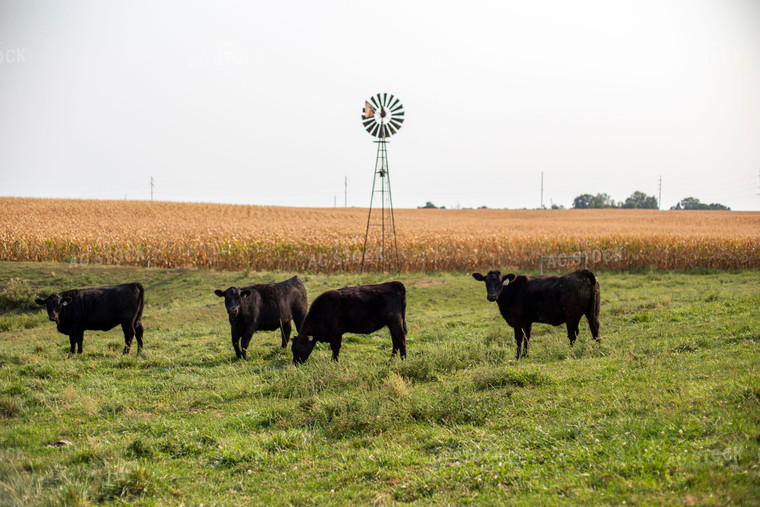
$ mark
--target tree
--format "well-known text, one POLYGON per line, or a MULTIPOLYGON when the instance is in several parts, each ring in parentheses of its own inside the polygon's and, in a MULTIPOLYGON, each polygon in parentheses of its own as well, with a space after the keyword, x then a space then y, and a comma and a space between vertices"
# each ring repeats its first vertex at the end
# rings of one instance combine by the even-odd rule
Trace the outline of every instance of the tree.
POLYGON ((580 209, 586 209, 591 208, 594 198, 591 194, 583 194, 576 197, 573 202, 573 208, 580 209))
POLYGON ((644 192, 636 191, 621 205, 622 208, 635 209, 658 209, 657 199, 653 196, 647 196, 644 192))
POLYGON ((592 199, 592 203, 591 208, 612 208, 616 207, 615 202, 608 194, 604 193, 599 193, 592 199))
POLYGON ((573 202, 573 208, 579 209, 600 208, 606 208, 615 207, 615 203, 607 193, 600 193, 595 196, 588 194, 583 194, 575 198, 573 202))
POLYGON ((429 201, 423 206, 418 207, 418 209, 439 209, 438 206, 435 205, 431 202, 429 201))
POLYGON ((710 203, 712 204, 702 203, 699 199, 692 197, 687 197, 682 200, 675 206, 670 209, 675 210, 675 209, 694 210, 730 210, 730 208, 718 203, 710 203))

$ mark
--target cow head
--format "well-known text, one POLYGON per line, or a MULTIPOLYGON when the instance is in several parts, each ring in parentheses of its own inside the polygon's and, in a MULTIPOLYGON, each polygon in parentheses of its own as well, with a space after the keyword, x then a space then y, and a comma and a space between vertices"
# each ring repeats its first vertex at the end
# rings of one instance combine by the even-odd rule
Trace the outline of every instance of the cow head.
POLYGON ((35 301, 38 305, 45 306, 47 309, 49 320, 59 324, 61 315, 65 307, 71 304, 72 298, 67 296, 63 297, 59 294, 51 294, 48 298, 44 299, 37 298, 35 301))
POLYGON ((229 315, 233 317, 239 313, 241 304, 243 300, 251 295, 252 291, 248 289, 243 289, 233 286, 223 291, 219 290, 215 290, 215 294, 220 297, 224 297, 225 301, 225 306, 229 315))
POLYGON ((503 276, 501 275, 500 271, 490 271, 485 276, 479 273, 472 273, 472 277, 477 280, 485 282, 487 290, 487 299, 492 302, 497 300, 502 290, 511 282, 515 280, 516 275, 511 273, 503 276))
POLYGON ((291 347, 293 355, 293 363, 297 366, 305 362, 313 350, 316 344, 316 339, 314 336, 300 335, 293 338, 291 347))

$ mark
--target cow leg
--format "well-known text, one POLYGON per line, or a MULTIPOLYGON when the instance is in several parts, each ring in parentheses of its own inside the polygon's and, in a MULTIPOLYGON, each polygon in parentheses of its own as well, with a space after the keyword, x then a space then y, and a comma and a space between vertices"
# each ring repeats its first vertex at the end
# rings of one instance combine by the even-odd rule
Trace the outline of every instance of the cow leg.
POLYGON ((531 334, 532 323, 528 323, 523 327, 524 333, 524 341, 523 346, 522 357, 527 357, 529 352, 529 342, 531 334))
POLYGON ((235 351, 237 359, 244 358, 239 345, 239 337, 238 337, 233 333, 231 338, 233 347, 235 351))
POLYGON ((71 334, 70 336, 69 334, 70 344, 70 352, 71 354, 75 354, 76 350, 77 339, 75 334, 71 334))
POLYGON ((286 323, 281 323, 281 327, 280 327, 282 339, 281 347, 286 348, 289 341, 292 327, 291 326, 291 321, 284 322, 286 323))
POLYGON ((389 324, 389 328, 391 335, 393 346, 391 357, 394 357, 398 352, 402 360, 406 358, 406 334, 402 323, 400 320, 397 322, 393 322, 389 324))
POLYGON ((567 329, 568 337, 570 341, 570 346, 572 347, 579 333, 578 325, 580 321, 580 317, 574 317, 567 320, 567 329))
POLYGON ((522 354, 522 347, 524 340, 524 336, 525 336, 523 327, 518 325, 514 328, 514 332, 516 345, 516 355, 514 359, 519 360, 522 354))
POLYGON ((143 345, 143 340, 142 340, 144 332, 142 321, 140 319, 135 326, 135 336, 138 345, 138 349, 137 353, 140 354, 142 353, 143 345))
POLYGON ((245 359, 247 358, 247 350, 249 345, 252 338, 253 332, 248 333, 247 331, 242 337, 241 340, 241 348, 242 358, 245 359))
POLYGON ((135 334, 135 331, 132 322, 122 324, 123 333, 124 333, 125 346, 123 350, 123 354, 128 354, 130 350, 132 341, 135 334))
POLYGON ((84 331, 80 331, 76 333, 75 332, 77 348, 77 352, 78 354, 82 354, 83 350, 83 337, 84 331))
POLYGON ((337 338, 332 339, 330 343, 330 347, 332 351, 332 360, 337 362, 340 350, 342 343, 342 336, 338 336, 337 338))

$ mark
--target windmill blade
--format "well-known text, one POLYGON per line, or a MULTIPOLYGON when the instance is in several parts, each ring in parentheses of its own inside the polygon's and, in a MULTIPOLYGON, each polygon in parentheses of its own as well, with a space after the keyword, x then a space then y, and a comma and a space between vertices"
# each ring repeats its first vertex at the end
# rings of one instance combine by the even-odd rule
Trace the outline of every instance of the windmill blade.
POLYGON ((391 96, 391 100, 389 100, 389 106, 388 106, 391 110, 399 103, 399 99, 395 98, 395 100, 392 94, 391 96))
POLYGON ((398 130, 393 128, 395 127, 391 124, 393 123, 389 123, 387 127, 391 134, 392 135, 394 135, 396 132, 398 130))
POLYGON ((370 132, 373 136, 377 137, 380 126, 379 124, 374 124, 372 128, 372 132, 370 132))
POLYGON ((385 93, 383 95, 383 106, 387 106, 388 102, 387 98, 389 94, 385 93))
POLYGON ((398 110, 403 110, 403 106, 399 101, 398 105, 392 108, 391 107, 391 112, 394 112, 398 110))
POLYGON ((381 94, 379 93, 376 95, 378 103, 380 103, 382 108, 383 103, 382 105, 382 103, 381 94))
MULTIPOLYGON (((370 98, 371 103, 372 102, 376 109, 380 107, 380 105, 376 102, 374 97, 372 95, 370 98)), ((379 94, 378 95, 379 97, 379 94)))
POLYGON ((400 130, 401 126, 402 126, 401 123, 394 121, 396 120, 391 120, 390 122, 390 126, 396 129, 397 131, 400 130))

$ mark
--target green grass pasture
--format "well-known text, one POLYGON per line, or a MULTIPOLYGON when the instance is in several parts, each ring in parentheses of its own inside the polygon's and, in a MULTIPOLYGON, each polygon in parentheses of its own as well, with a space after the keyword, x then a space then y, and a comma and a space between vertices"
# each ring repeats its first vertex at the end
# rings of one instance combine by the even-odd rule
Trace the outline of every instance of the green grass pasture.
MULTIPOLYGON (((576 346, 570 349, 564 328, 535 324, 530 357, 515 362, 512 332, 485 297, 485 286, 464 273, 400 274, 408 290, 408 359, 390 361, 391 341, 386 329, 370 336, 345 335, 339 363, 332 363, 327 345, 319 345, 305 365, 294 369, 290 350, 281 351, 278 332, 255 333, 246 362, 234 359, 224 304, 212 291, 226 286, 285 279, 294 273, 169 270, 58 264, 0 263, 0 505, 133 503, 150 505, 351 504, 590 504, 756 504, 760 503, 760 275, 757 271, 690 273, 598 273, 602 294, 602 343, 593 342, 584 318, 576 346), (85 332, 84 355, 69 355, 69 342, 31 301, 56 290, 139 281, 146 287, 145 354, 122 356, 122 331, 85 332)), ((311 301, 325 289, 392 279, 382 275, 306 275, 302 275, 311 301)))

